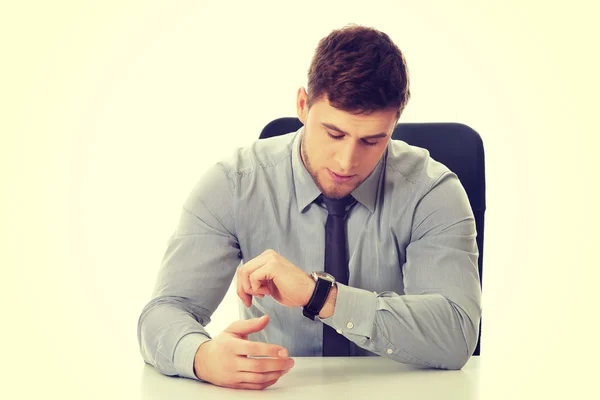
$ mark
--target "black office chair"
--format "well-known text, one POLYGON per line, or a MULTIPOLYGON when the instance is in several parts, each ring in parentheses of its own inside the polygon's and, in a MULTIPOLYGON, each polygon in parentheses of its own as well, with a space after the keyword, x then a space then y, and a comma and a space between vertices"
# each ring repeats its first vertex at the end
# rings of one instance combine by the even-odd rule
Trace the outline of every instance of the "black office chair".
MULTIPOLYGON (((477 235, 477 244, 479 252, 478 266, 481 285, 482 279, 484 228, 484 216, 486 208, 486 195, 484 148, 480 135, 473 129, 463 124, 455 123, 398 123, 392 135, 392 139, 400 140, 412 145, 428 149, 432 158, 442 163, 457 175, 468 196, 475 220, 477 235)), ((285 117, 273 120, 264 127, 259 137, 261 139, 297 131, 303 125, 298 118, 285 117)), ((479 339, 473 355, 480 355, 480 347, 481 329, 480 327, 479 339)))

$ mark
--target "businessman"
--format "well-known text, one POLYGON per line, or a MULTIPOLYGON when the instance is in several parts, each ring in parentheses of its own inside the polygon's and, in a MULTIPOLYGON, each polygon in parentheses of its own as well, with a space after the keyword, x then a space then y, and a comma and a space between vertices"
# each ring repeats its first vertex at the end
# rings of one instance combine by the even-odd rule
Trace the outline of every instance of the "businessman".
POLYGON ((408 71, 403 54, 384 32, 352 24, 333 31, 319 42, 308 72, 308 86, 297 91, 297 113, 304 126, 298 131, 258 141, 214 165, 204 173, 184 203, 177 228, 168 243, 152 298, 141 313, 138 324, 138 338, 143 359, 165 375, 177 375, 231 388, 263 389, 272 385, 293 367, 295 356, 382 356, 399 362, 444 369, 461 369, 473 353, 477 342, 481 310, 475 223, 468 199, 456 175, 430 157, 427 151, 390 138, 410 96, 408 71), (205 329, 235 276, 240 303, 240 318, 213 339, 205 329))

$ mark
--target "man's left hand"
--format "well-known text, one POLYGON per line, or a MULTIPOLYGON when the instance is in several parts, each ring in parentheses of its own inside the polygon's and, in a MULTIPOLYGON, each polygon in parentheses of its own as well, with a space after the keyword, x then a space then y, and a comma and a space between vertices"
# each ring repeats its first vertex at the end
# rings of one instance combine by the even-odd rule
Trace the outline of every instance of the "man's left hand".
POLYGON ((268 250, 241 266, 237 272, 237 293, 247 308, 252 304, 252 296, 262 297, 266 295, 271 296, 279 303, 288 307, 301 307, 306 305, 310 300, 316 284, 308 274, 294 265, 285 258, 273 250, 268 250))

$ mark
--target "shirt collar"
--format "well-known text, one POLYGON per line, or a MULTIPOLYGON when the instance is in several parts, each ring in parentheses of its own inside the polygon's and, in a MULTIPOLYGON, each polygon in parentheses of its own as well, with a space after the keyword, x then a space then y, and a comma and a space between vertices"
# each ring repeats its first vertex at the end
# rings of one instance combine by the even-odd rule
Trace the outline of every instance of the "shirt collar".
POLYGON ((354 198, 364 206, 372 213, 374 212, 380 187, 380 182, 383 175, 382 172, 387 156, 388 150, 387 148, 376 166, 370 175, 351 193, 354 198))
MULTIPOLYGON (((304 125, 297 132, 292 145, 292 172, 296 196, 298 211, 302 213, 321 193, 304 164, 301 158, 300 153, 301 138, 304 133, 304 125)), ((389 149, 389 144, 372 173, 351 193, 356 200, 372 212, 374 212, 380 185, 380 180, 389 149)))

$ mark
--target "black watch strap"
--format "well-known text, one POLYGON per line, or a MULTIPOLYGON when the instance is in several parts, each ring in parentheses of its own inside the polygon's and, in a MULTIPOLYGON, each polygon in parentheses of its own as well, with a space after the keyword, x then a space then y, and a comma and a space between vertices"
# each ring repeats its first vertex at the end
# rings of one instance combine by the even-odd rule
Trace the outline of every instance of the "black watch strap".
POLYGON ((307 305, 303 307, 303 315, 309 319, 314 320, 315 316, 319 314, 325 303, 327 299, 330 290, 332 286, 332 282, 321 278, 317 278, 316 285, 311 298, 307 305))

